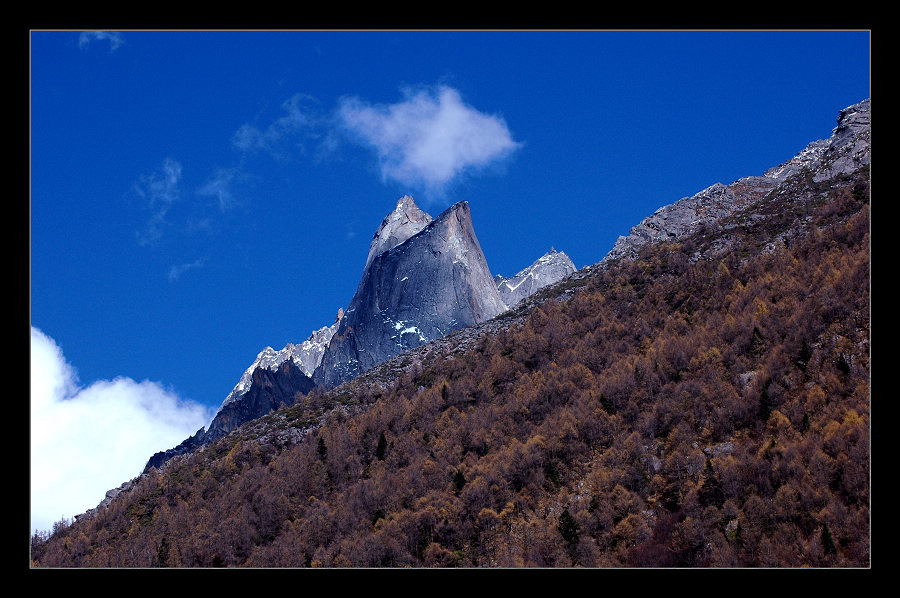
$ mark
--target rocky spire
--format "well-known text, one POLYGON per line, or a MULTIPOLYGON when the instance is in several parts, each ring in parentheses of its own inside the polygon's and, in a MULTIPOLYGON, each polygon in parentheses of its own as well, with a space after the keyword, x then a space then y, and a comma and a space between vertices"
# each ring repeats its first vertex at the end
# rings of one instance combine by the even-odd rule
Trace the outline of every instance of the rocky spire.
POLYGON ((412 196, 405 195, 398 200, 395 210, 386 216, 377 230, 371 244, 366 263, 366 269, 376 256, 402 243, 423 229, 433 220, 431 216, 418 208, 412 196))
POLYGON ((452 331, 490 319, 506 310, 492 278, 472 225, 468 202, 457 203, 415 233, 402 240, 398 240, 422 223, 421 211, 404 198, 382 224, 375 236, 371 257, 356 292, 313 378, 317 385, 335 386, 408 349, 441 337, 452 331), (402 214, 414 215, 407 219, 402 214))

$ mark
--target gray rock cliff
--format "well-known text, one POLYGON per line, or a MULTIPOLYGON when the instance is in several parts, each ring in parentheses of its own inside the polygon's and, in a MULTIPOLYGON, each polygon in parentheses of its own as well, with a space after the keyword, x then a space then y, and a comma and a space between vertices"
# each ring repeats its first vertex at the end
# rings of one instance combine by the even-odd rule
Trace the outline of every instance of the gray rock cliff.
POLYGON ((559 281, 577 270, 571 259, 563 252, 559 252, 552 248, 551 250, 525 269, 508 279, 498 275, 494 279, 504 303, 511 308, 517 304, 523 299, 530 296, 545 286, 559 281))
POLYGON ((677 239, 697 231, 703 225, 712 224, 749 206, 805 170, 810 173, 813 181, 820 182, 851 173, 870 162, 870 99, 840 110, 836 127, 829 138, 812 142, 790 160, 768 170, 761 176, 747 176, 727 185, 717 183, 692 196, 662 207, 633 227, 627 235, 620 236, 603 261, 624 257, 633 258, 637 256, 639 248, 646 243, 677 239))
POLYGON ((366 266, 356 292, 313 378, 317 385, 335 386, 408 349, 441 337, 450 332, 493 318, 507 309, 495 285, 472 224, 470 208, 467 202, 456 203, 432 221, 409 197, 403 197, 393 213, 386 218, 373 240, 366 266))
POLYGON ((252 384, 254 372, 259 369, 276 370, 287 360, 292 361, 306 376, 311 377, 321 361, 322 356, 337 328, 339 323, 343 316, 343 309, 339 309, 334 324, 313 331, 307 339, 299 344, 288 343, 282 350, 275 350, 271 347, 267 347, 260 352, 254 361, 245 371, 237 384, 222 403, 222 407, 238 400, 249 391, 252 384))

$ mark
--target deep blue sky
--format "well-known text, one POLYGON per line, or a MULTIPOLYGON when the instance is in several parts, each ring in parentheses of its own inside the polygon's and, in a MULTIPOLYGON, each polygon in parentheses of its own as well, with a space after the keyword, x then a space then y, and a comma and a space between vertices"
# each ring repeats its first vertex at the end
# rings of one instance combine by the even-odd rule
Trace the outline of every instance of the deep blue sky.
POLYGON ((831 133, 839 110, 870 96, 870 35, 868 31, 671 32, 569 31, 547 32, 174 32, 128 31, 92 36, 76 31, 33 31, 30 36, 31 324, 56 343, 83 386, 119 378, 157 383, 181 399, 217 407, 261 349, 305 340, 313 329, 330 324, 355 291, 374 230, 406 192, 434 216, 458 200, 469 200, 476 232, 493 273, 512 275, 553 247, 568 253, 578 267, 600 261, 621 234, 660 207, 710 186, 761 173, 831 133), (505 130, 508 144, 475 168, 460 168, 427 187, 421 178, 392 175, 360 134, 338 118, 342 106, 361 114, 415 118, 416 111, 398 112, 411 98, 436 103, 443 88, 455 94, 457 108, 505 130))

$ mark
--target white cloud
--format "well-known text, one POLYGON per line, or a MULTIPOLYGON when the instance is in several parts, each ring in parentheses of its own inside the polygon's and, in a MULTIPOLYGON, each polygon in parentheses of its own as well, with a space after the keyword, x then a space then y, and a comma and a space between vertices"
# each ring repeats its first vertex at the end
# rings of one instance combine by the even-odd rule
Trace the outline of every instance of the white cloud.
POLYGON ((168 278, 170 282, 176 282, 184 272, 193 269, 202 267, 205 263, 203 259, 199 259, 189 263, 174 265, 171 267, 168 273, 168 278))
POLYGON ((166 158, 159 170, 142 176, 135 185, 135 192, 146 204, 151 213, 151 217, 143 230, 137 233, 137 239, 140 245, 150 245, 159 240, 167 223, 167 215, 173 205, 179 201, 181 197, 180 185, 182 172, 182 167, 180 163, 170 158, 166 158))
POLYGON ((281 105, 283 115, 264 126, 244 123, 232 137, 232 146, 245 153, 264 152, 277 159, 287 159, 293 151, 304 152, 310 143, 315 143, 314 158, 320 160, 333 157, 342 138, 371 147, 377 154, 383 180, 390 180, 425 191, 427 195, 441 195, 447 185, 461 175, 479 171, 500 161, 523 144, 514 140, 503 118, 483 113, 464 103, 458 91, 446 86, 405 89, 403 100, 391 105, 371 105, 356 97, 342 98, 329 117, 323 116, 315 99, 305 94, 296 94, 281 105))
POLYGON ((356 98, 345 98, 338 108, 338 118, 347 129, 377 151, 383 177, 408 185, 423 185, 427 191, 440 191, 448 183, 462 173, 483 168, 508 155, 522 144, 513 140, 505 121, 500 117, 485 114, 465 104, 456 90, 443 86, 434 89, 407 91, 403 101, 395 104, 371 106, 356 98))
POLYGON ((108 41, 110 45, 110 51, 114 50, 124 43, 124 40, 119 32, 111 31, 83 31, 79 37, 79 47, 83 49, 87 47, 93 41, 108 41))
POLYGON ((138 382, 126 377, 97 381, 86 387, 79 386, 75 369, 68 363, 56 342, 36 328, 31 327, 31 528, 46 531, 62 517, 70 518, 98 505, 107 491, 138 475, 152 454, 175 446, 208 422, 212 412, 207 407, 182 400, 156 383, 148 381, 138 382))

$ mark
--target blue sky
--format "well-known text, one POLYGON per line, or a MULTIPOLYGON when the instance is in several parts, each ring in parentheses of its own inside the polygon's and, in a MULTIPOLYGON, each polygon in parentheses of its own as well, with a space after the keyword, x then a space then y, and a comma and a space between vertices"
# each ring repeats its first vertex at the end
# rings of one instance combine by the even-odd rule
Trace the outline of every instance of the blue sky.
POLYGON ((30 35, 30 297, 32 336, 32 522, 38 528, 97 504, 105 491, 136 475, 151 453, 173 446, 206 422, 262 348, 302 341, 348 304, 356 288, 375 229, 404 193, 434 216, 457 201, 469 200, 477 236, 493 273, 511 276, 553 247, 568 253, 578 267, 598 262, 619 236, 656 209, 707 187, 763 172, 831 133, 839 110, 870 96, 870 35, 868 31, 344 31, 124 31, 118 32, 32 31, 30 35), (61 451, 94 460, 107 476, 91 488, 52 469, 61 451), (93 423, 92 409, 110 412, 122 406, 105 424, 76 424, 75 409, 93 423), (49 452, 45 429, 70 442, 49 452), (120 436, 122 429, 148 431, 141 441, 120 436), (57 499, 76 494, 70 484, 82 484, 80 502, 57 499))

